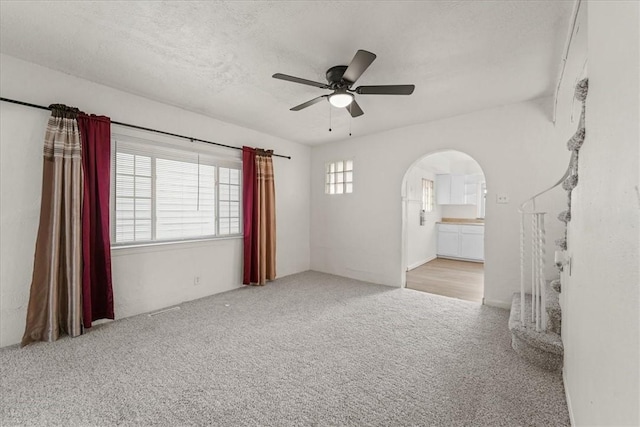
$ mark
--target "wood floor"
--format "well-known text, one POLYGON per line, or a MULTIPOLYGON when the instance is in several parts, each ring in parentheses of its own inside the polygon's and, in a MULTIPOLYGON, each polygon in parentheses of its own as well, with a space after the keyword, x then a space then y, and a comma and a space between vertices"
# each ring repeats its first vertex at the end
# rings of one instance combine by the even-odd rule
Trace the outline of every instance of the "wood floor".
POLYGON ((406 287, 412 289, 454 298, 476 302, 482 302, 484 286, 484 263, 479 263, 438 258, 409 271, 406 275, 406 287))

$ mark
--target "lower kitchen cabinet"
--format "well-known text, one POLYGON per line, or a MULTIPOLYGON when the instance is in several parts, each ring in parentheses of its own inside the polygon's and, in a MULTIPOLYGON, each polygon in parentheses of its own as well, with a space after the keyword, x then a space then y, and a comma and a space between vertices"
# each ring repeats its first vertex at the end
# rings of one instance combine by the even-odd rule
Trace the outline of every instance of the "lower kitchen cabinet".
POLYGON ((484 261, 484 225, 479 225, 440 224, 438 226, 437 256, 465 259, 476 261, 484 261))
POLYGON ((455 257, 459 256, 459 225, 438 224, 437 243, 437 255, 455 257))

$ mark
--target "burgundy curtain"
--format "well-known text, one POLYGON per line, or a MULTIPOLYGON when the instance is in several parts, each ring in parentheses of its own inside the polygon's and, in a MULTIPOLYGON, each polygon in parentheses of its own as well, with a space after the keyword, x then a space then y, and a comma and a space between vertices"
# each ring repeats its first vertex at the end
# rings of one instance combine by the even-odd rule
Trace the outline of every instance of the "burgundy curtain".
POLYGON ((85 328, 90 328, 93 321, 105 318, 114 319, 111 264, 109 214, 110 190, 110 167, 111 149, 110 118, 103 116, 79 114, 77 118, 82 144, 82 155, 84 182, 84 194, 82 210, 82 245, 83 265, 82 288, 83 324, 85 328))
POLYGON ((243 284, 249 284, 264 285, 266 281, 275 279, 276 274, 275 219, 275 193, 272 157, 272 152, 243 146, 243 206, 244 252, 243 284))
POLYGON ((254 233, 253 227, 255 179, 255 149, 244 146, 243 151, 243 219, 244 241, 243 284, 251 284, 251 271, 257 271, 257 257, 252 257, 252 254, 256 252, 254 246, 254 241, 253 237, 254 233))

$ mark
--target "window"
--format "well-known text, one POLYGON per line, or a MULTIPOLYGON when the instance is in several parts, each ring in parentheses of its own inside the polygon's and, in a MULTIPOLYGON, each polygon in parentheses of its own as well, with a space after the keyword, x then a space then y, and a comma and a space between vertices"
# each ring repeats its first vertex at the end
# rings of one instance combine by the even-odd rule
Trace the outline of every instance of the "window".
POLYGON ((346 161, 339 161, 326 164, 325 194, 336 194, 353 193, 353 160, 348 160, 346 161))
POLYGON ((206 153, 199 153, 155 143, 119 139, 114 142, 113 180, 112 223, 112 240, 114 245, 196 239, 206 237, 240 235, 240 162, 233 160, 221 160, 206 153))
POLYGON ((434 184, 433 180, 422 179, 422 210, 425 212, 432 212, 434 204, 434 184))
POLYGON ((477 209, 477 218, 485 218, 486 202, 486 197, 487 191, 485 182, 481 182, 477 184, 479 188, 478 194, 477 209))

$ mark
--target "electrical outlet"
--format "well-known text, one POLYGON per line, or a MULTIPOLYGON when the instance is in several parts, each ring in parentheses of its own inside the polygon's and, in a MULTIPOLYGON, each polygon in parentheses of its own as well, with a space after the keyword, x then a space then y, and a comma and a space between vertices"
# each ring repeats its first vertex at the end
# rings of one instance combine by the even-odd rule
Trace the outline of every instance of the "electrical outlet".
POLYGON ((199 286, 200 284, 200 276, 194 276, 194 286, 199 286))
POLYGON ((509 196, 504 194, 500 194, 496 195, 496 203, 501 204, 508 204, 509 202, 509 196))

